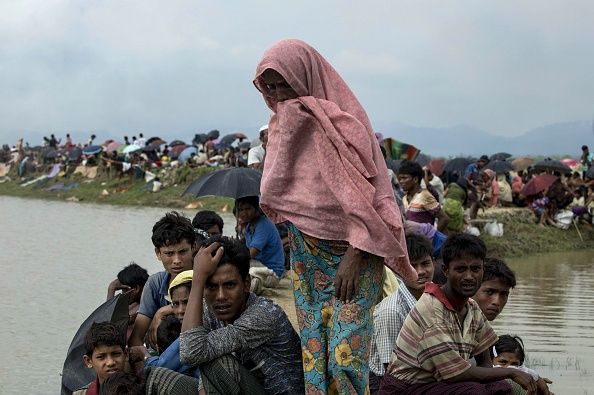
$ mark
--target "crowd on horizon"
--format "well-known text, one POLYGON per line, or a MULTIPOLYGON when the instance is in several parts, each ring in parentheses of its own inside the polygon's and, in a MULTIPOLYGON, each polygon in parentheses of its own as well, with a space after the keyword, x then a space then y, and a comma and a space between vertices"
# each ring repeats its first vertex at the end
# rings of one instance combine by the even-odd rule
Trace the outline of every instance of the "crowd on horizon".
MULTIPOLYGON (((592 156, 585 145, 582 149, 583 175, 552 159, 518 168, 504 155, 457 161, 455 168, 437 160, 422 164, 411 148, 375 134, 365 110, 337 71, 314 48, 299 40, 281 40, 266 51, 256 69, 253 83, 274 115, 261 131, 261 144, 248 148, 244 135, 232 135, 227 147, 213 135, 196 136, 182 166, 249 166, 263 170, 259 196, 242 196, 235 200, 236 238, 221 237, 225 223, 215 212, 199 211, 192 220, 176 212, 168 212, 151 228, 154 251, 164 270, 150 275, 136 263, 124 268, 108 288, 109 301, 120 290, 129 303, 129 315, 120 328, 116 322, 95 322, 85 329, 84 352, 80 358, 96 377, 76 395, 115 394, 403 394, 407 395, 436 394, 550 394, 551 380, 524 366, 525 352, 521 334, 496 334, 490 324, 504 309, 517 277, 504 261, 490 255, 484 242, 476 235, 472 225, 480 208, 513 205, 530 207, 541 226, 560 224, 559 214, 568 207, 572 219, 592 215, 592 156), (274 302, 260 295, 263 289, 277 287, 287 276, 292 283, 298 330, 293 327, 285 311, 274 302)), ((126 141, 123 151, 94 149, 96 136, 92 135, 86 147, 85 167, 124 163, 144 171, 172 166, 175 144, 163 142, 146 150, 149 141, 126 141)), ((21 141, 15 149, 19 171, 27 155, 21 141)), ((49 137, 48 146, 60 144, 54 135, 49 137)))

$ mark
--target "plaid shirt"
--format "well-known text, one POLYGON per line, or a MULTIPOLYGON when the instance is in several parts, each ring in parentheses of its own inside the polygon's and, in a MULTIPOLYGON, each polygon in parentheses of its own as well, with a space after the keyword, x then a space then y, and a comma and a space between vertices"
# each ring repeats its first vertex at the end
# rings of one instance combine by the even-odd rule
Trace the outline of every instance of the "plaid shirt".
POLYGON ((498 338, 486 319, 475 301, 469 299, 466 304, 468 310, 463 323, 459 321, 457 313, 438 285, 430 283, 425 286, 425 292, 407 317, 397 340, 392 361, 387 372, 398 379, 409 384, 428 383, 450 379, 457 376, 470 368, 469 359, 474 356, 483 352, 496 342, 498 338))
POLYGON ((378 376, 384 376, 384 364, 390 363, 391 354, 402 326, 408 314, 417 301, 414 297, 408 290, 402 281, 398 279, 398 287, 395 292, 380 302, 376 307, 373 315, 374 323, 374 331, 371 343, 371 348, 369 362, 370 370, 378 376))

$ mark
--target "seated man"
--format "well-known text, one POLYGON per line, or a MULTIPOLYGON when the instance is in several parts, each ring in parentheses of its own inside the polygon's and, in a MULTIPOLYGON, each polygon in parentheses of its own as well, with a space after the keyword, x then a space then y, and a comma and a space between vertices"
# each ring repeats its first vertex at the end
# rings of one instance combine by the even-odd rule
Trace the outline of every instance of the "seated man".
POLYGON ((304 386, 300 340, 284 311, 273 302, 250 293, 249 250, 239 242, 225 237, 210 239, 205 247, 201 248, 195 258, 191 292, 183 320, 180 346, 182 363, 199 367, 206 393, 213 387, 222 393, 235 393, 244 392, 274 394, 304 394, 304 386))
MULTIPOLYGON (((274 224, 260 211, 258 196, 250 196, 238 199, 237 198, 236 205, 238 221, 242 224, 244 231, 245 242, 249 250, 251 258, 256 260, 270 270, 261 270, 265 268, 251 268, 250 273, 267 287, 275 287, 283 276, 285 269, 285 262, 283 246, 279 233, 274 224)), ((252 267, 256 262, 252 262, 252 267)))
POLYGON ((443 247, 443 266, 447 281, 443 286, 427 284, 424 293, 406 319, 397 340, 391 363, 381 385, 380 394, 511 394, 511 385, 504 379, 512 379, 533 393, 537 390, 536 383, 529 374, 513 369, 492 367, 489 349, 498 339, 476 303, 470 298, 479 289, 483 274, 483 263, 486 253, 485 244, 477 237, 466 234, 454 234, 448 238, 443 247), (481 366, 471 366, 469 359, 477 356, 481 357, 481 366))
POLYGON ((218 214, 213 211, 206 210, 202 210, 197 212, 192 221, 193 226, 203 237, 207 238, 212 236, 221 235, 223 234, 224 221, 218 214))
POLYGON ((424 172, 422 168, 418 163, 410 161, 403 161, 397 172, 398 181, 405 193, 403 199, 403 203, 405 210, 405 216, 407 220, 422 223, 427 223, 433 225, 437 218, 437 229, 442 232, 446 229, 449 219, 442 209, 440 204, 430 191, 421 187, 421 182, 424 176, 424 172))
POLYGON ((146 270, 135 263, 131 263, 119 272, 116 279, 115 279, 109 284, 108 288, 107 301, 114 297, 117 291, 130 292, 129 301, 129 315, 130 317, 127 338, 130 337, 137 314, 143 289, 147 281, 149 276, 146 270))
POLYGON ((190 220, 174 211, 167 214, 154 225, 152 239, 157 259, 161 261, 165 270, 150 276, 143 290, 137 317, 129 342, 129 346, 141 346, 148 331, 148 341, 151 346, 156 347, 156 331, 162 317, 174 313, 166 298, 170 284, 179 273, 191 269, 194 252, 196 248, 196 237, 190 220))
POLYGON ((402 326, 408 314, 422 294, 426 283, 431 282, 434 271, 434 265, 432 257, 432 247, 429 239, 423 236, 407 232, 406 243, 409 259, 418 276, 418 280, 411 282, 398 279, 398 288, 394 293, 382 300, 376 307, 373 314, 374 325, 369 362, 370 370, 370 394, 376 394, 379 390, 381 379, 390 360, 391 354, 402 326))

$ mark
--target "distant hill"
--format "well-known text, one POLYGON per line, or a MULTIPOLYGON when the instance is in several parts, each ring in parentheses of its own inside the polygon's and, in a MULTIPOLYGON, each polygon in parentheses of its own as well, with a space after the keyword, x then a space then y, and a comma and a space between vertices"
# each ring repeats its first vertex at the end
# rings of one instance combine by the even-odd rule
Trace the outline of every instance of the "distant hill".
POLYGON ((569 122, 552 124, 530 130, 517 137, 502 137, 491 134, 481 129, 466 125, 459 125, 446 128, 435 128, 419 127, 398 123, 387 125, 375 125, 376 129, 382 132, 385 137, 393 137, 401 141, 412 144, 421 149, 423 153, 434 156, 455 156, 459 154, 464 154, 478 156, 482 154, 490 154, 498 152, 508 152, 514 155, 561 155, 568 154, 574 156, 579 156, 582 144, 593 145, 594 136, 591 123, 586 121, 569 122))

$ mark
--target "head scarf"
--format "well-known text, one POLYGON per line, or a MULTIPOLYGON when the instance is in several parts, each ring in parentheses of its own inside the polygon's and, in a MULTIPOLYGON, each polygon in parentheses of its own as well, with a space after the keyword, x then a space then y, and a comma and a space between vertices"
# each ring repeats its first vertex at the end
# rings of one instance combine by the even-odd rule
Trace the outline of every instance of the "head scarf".
POLYGON ((303 232, 313 237, 331 240, 347 240, 353 247, 385 258, 386 265, 403 278, 416 279, 416 273, 409 263, 405 245, 404 230, 388 176, 387 168, 366 112, 347 85, 334 69, 314 48, 299 40, 282 40, 267 50, 257 68, 254 84, 262 94, 267 105, 274 113, 269 123, 269 137, 261 187, 261 207, 274 222, 290 221, 303 232), (272 69, 278 72, 300 97, 278 103, 269 93, 261 75, 268 69, 272 69))

